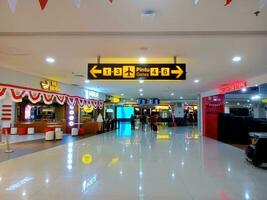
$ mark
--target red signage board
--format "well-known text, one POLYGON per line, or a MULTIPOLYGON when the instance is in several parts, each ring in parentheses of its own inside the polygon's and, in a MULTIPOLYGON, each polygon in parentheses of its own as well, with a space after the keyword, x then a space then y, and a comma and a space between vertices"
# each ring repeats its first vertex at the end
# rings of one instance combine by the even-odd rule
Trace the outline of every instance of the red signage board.
POLYGON ((223 94, 235 91, 241 90, 242 88, 246 88, 247 86, 247 81, 234 81, 236 82, 232 82, 228 84, 226 84, 218 88, 218 91, 222 94, 223 94))

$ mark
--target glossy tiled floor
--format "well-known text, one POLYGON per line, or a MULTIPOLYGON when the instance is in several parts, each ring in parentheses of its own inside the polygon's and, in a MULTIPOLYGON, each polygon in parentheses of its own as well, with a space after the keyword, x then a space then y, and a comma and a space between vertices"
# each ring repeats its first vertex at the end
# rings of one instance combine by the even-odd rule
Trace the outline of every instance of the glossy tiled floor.
POLYGON ((198 138, 195 130, 191 128, 160 129, 160 134, 154 134, 149 131, 145 132, 139 131, 131 132, 129 124, 121 126, 121 130, 113 132, 95 136, 47 150, 0 163, 0 200, 10 199, 53 200, 68 199, 72 200, 83 199, 116 200, 192 200, 245 200, 249 199, 260 200, 267 200, 267 195, 266 185, 267 181, 267 171, 253 166, 245 161, 243 152, 239 149, 207 138, 198 138), (92 155, 92 163, 89 156, 92 155))

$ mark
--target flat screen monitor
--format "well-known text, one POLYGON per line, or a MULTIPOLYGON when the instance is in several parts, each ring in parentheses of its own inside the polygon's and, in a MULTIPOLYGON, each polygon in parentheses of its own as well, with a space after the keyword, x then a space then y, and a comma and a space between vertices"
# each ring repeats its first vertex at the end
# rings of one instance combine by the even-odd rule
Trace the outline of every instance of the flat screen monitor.
POLYGON ((117 113, 116 115, 117 119, 130 119, 131 117, 134 113, 134 107, 117 107, 117 113))

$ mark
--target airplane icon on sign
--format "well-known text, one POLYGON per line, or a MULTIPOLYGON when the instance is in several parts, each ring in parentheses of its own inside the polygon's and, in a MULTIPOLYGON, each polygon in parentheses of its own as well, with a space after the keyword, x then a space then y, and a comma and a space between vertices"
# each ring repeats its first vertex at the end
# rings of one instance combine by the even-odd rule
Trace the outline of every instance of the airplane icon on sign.
POLYGON ((123 78, 135 78, 135 66, 123 66, 123 78))
POLYGON ((133 75, 133 73, 130 69, 130 67, 128 67, 128 69, 125 73, 128 75, 126 76, 131 76, 132 73, 133 75))

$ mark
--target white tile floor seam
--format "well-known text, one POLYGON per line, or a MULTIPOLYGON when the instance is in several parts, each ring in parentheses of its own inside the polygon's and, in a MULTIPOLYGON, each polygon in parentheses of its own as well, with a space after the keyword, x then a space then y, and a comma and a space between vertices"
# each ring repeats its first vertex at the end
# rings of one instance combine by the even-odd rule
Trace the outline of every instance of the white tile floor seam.
POLYGON ((196 130, 191 127, 184 127, 160 129, 160 134, 154 134, 149 131, 145 133, 141 131, 131 131, 129 124, 123 124, 119 130, 91 137, 11 160, 0 163, 0 199, 24 199, 40 200, 81 199, 112 199, 116 200, 125 199, 155 200, 159 199, 204 200, 248 200, 266 200, 267 192, 265 188, 267 181, 267 171, 256 168, 245 160, 243 152, 236 148, 208 138, 194 138, 196 130), (92 155, 92 163, 84 164, 81 158, 86 154, 92 155))

